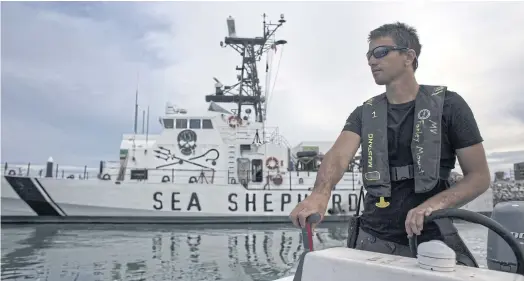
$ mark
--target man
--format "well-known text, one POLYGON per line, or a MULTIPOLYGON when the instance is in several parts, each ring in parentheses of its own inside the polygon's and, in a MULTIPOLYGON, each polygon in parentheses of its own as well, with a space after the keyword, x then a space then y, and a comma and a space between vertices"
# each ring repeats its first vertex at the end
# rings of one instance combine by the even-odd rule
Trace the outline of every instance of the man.
POLYGON ((306 217, 314 213, 325 214, 333 186, 338 183, 362 142, 362 159, 364 187, 367 191, 364 200, 364 210, 361 217, 356 248, 366 250, 410 257, 408 237, 418 234, 418 243, 435 239, 443 240, 436 223, 423 226, 423 219, 435 210, 446 208, 460 207, 485 192, 489 186, 490 178, 481 136, 471 109, 461 96, 445 88, 419 85, 415 78, 421 47, 416 30, 402 23, 382 25, 368 34, 369 50, 367 57, 375 82, 379 85, 385 85, 386 92, 367 101, 352 112, 336 142, 323 159, 311 195, 297 205, 289 216, 296 226, 304 226, 306 217), (451 189, 446 179, 455 165, 457 157, 465 177, 451 189))

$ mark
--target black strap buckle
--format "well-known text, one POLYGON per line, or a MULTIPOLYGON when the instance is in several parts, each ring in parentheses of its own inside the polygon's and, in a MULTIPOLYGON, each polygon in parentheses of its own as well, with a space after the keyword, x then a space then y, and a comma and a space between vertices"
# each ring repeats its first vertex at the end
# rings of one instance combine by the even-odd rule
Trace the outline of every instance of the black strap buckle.
POLYGON ((413 165, 405 165, 407 166, 395 167, 391 167, 390 172, 391 181, 399 181, 403 180, 412 179, 414 178, 414 169, 413 165))

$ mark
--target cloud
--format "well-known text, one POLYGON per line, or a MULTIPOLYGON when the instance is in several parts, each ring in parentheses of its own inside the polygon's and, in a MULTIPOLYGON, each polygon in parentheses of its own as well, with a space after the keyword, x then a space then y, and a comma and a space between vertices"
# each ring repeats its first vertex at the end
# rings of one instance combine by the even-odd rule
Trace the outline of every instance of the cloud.
MULTIPOLYGON (((520 92, 524 87, 524 55, 520 49, 523 44, 524 3, 457 3, 311 2, 237 2, 205 3, 201 2, 109 3, 2 3, 2 155, 4 160, 29 161, 43 161, 49 155, 81 165, 97 158, 116 158, 121 134, 132 131, 136 72, 140 72, 141 106, 151 105, 151 120, 162 114, 165 101, 170 100, 192 112, 201 112, 207 108, 203 97, 214 90, 212 77, 216 77, 226 84, 234 82, 240 58, 234 50, 220 48, 219 43, 227 33, 225 20, 230 14, 235 18, 238 36, 261 36, 261 13, 267 13, 270 20, 276 21, 283 12, 287 21, 276 36, 289 42, 277 53, 273 62, 275 72, 282 51, 282 57, 274 90, 271 94, 268 121, 270 126, 277 126, 293 146, 303 140, 334 140, 351 111, 369 97, 383 91, 372 79, 364 54, 367 50, 367 32, 385 23, 401 20, 418 28, 423 46, 417 78, 420 83, 446 85, 463 96, 472 108, 480 127, 488 154, 524 150, 524 117, 521 110, 524 100, 520 92)), ((492 165, 508 170, 515 159, 508 156, 492 165)))
POLYGON ((489 153, 487 156, 488 161, 490 164, 490 169, 493 173, 496 171, 504 171, 508 176, 514 173, 514 168, 513 163, 520 163, 524 162, 524 150, 520 150, 518 151, 513 151, 497 152, 489 153), (507 164, 511 162, 513 164, 507 164))
POLYGON ((151 20, 146 16, 141 16, 142 25, 128 25, 130 16, 139 15, 139 8, 132 5, 95 3, 91 4, 58 3, 44 4, 2 3, 2 151, 3 159, 14 161, 44 161, 51 153, 57 161, 92 162, 94 154, 100 157, 116 156, 122 132, 132 130, 134 96, 137 72, 142 70, 142 89, 149 90, 156 75, 168 62, 145 44, 136 44, 147 36, 149 28, 162 28, 155 19, 151 20))

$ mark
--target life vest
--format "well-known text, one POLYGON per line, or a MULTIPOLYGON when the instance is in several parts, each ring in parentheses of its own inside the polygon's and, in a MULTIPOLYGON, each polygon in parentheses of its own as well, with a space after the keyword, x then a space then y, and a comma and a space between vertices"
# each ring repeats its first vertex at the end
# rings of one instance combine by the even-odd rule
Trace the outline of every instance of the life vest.
POLYGON ((388 157, 387 118, 387 99, 385 93, 375 96, 364 103, 362 109, 362 165, 363 185, 370 194, 380 198, 379 207, 387 207, 389 203, 383 201, 385 197, 391 197, 391 182, 414 178, 415 184, 415 193, 422 193, 430 191, 437 185, 439 179, 447 179, 450 173, 449 169, 440 168, 441 148, 441 129, 443 106, 447 87, 439 86, 420 85, 421 89, 415 99, 415 116, 411 148, 414 164, 400 167, 390 167, 388 157))

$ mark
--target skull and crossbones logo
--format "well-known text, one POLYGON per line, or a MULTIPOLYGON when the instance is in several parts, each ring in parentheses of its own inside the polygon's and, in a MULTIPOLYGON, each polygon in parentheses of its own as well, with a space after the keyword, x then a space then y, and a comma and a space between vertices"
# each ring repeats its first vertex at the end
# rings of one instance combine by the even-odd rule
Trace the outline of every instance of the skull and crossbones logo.
POLYGON ((182 130, 178 135, 177 140, 178 146, 180 151, 183 155, 188 156, 195 153, 196 146, 197 136, 195 132, 191 130, 182 130))

